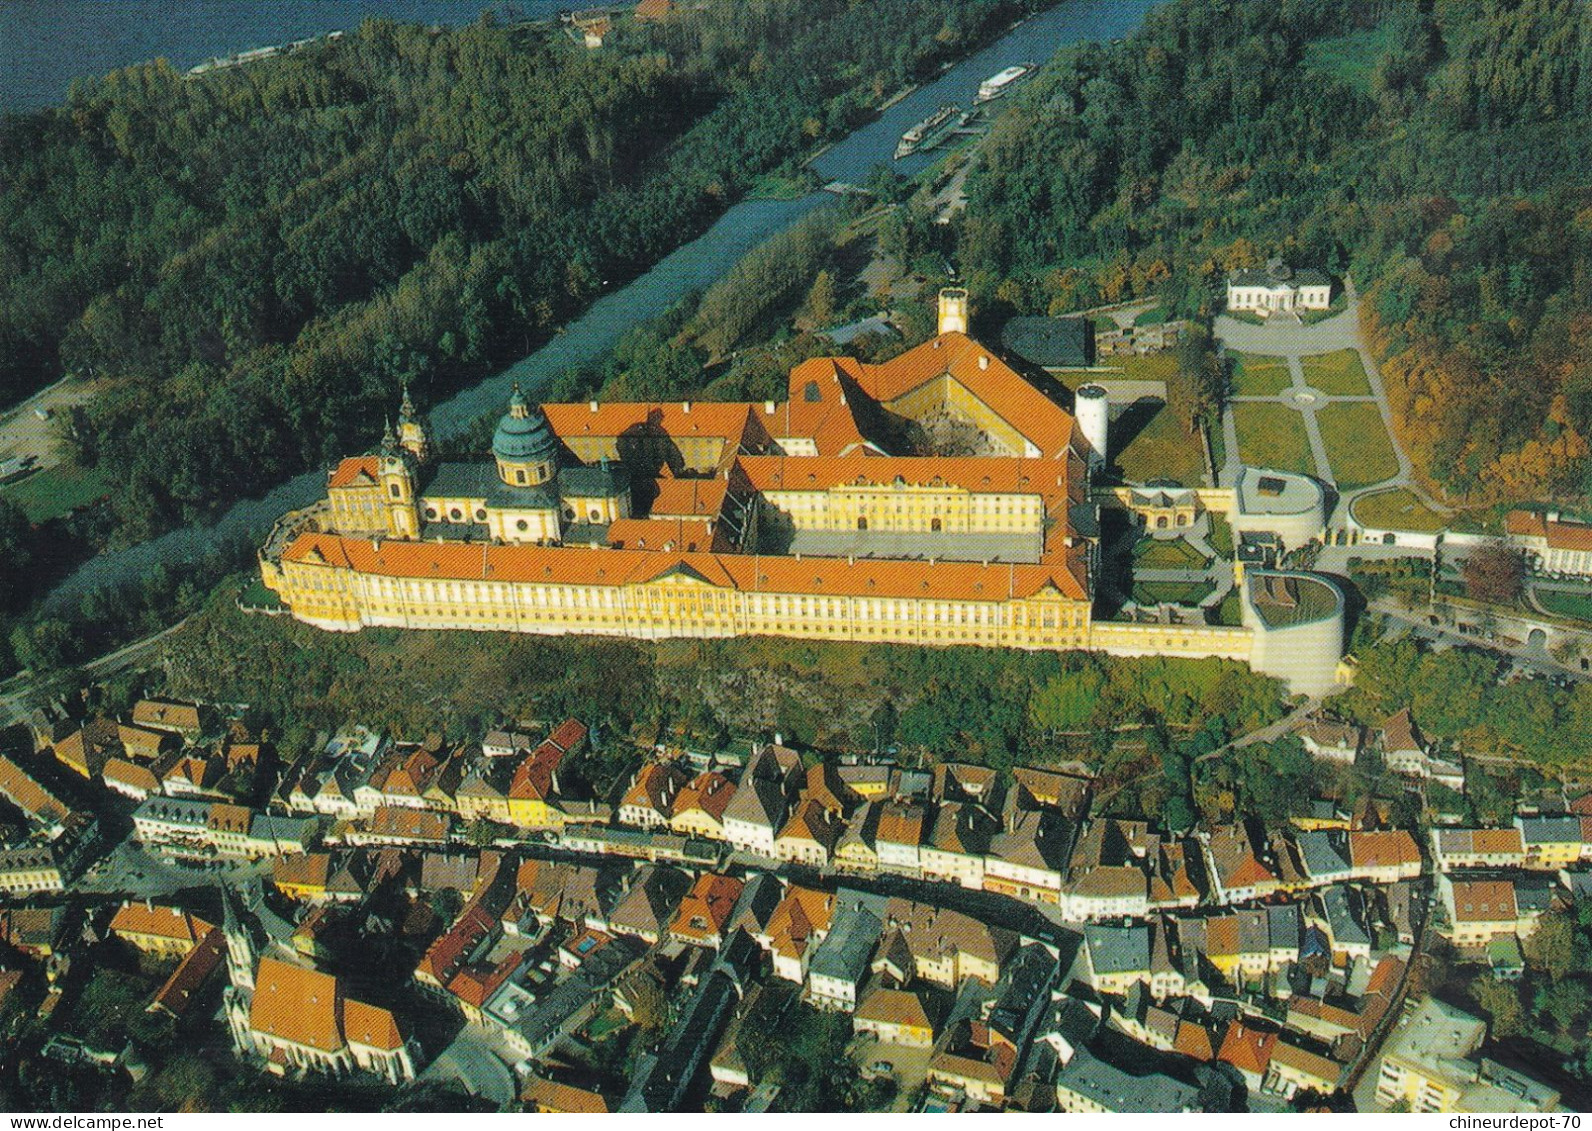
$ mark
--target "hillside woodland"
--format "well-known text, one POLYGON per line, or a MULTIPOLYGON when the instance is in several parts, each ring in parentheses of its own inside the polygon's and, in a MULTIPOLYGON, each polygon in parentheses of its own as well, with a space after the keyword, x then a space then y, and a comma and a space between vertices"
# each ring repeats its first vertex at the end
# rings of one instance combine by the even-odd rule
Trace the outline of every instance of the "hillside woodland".
POLYGON ((605 287, 636 273, 703 228, 760 175, 783 167, 855 124, 888 91, 987 36, 1025 6, 1012 0, 764 0, 753 5, 717 0, 705 11, 660 25, 624 24, 611 49, 591 53, 541 29, 479 25, 442 31, 372 19, 343 39, 267 62, 186 79, 161 60, 75 83, 65 107, 0 121, 0 405, 18 399, 67 372, 111 378, 113 389, 70 422, 82 463, 111 467, 117 537, 131 540, 207 516, 223 505, 372 441, 404 381, 423 405, 527 352, 605 287))
POLYGON ((1391 387, 1402 437, 1427 480, 1456 503, 1582 496, 1592 482, 1592 183, 1592 9, 1574 0, 1287 0, 1273 4, 1180 0, 1153 11, 1139 32, 1121 45, 1085 45, 1062 53, 996 128, 958 230, 958 254, 987 303, 1022 312, 1062 312, 1140 294, 1163 293, 1180 314, 1208 313, 1218 303, 1225 272, 1278 255, 1350 275, 1368 301, 1369 323, 1391 387))

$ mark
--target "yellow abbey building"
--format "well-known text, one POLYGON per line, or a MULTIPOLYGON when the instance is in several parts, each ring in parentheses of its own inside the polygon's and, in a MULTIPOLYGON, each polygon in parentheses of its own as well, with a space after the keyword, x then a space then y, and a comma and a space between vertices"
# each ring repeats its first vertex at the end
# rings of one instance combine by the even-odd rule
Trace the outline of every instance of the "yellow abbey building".
MULTIPOLYGON (((1245 627, 1091 622, 1098 511, 1089 494, 1090 447, 1071 414, 966 334, 966 292, 942 295, 941 333, 889 362, 873 365, 842 357, 812 359, 794 368, 783 404, 531 404, 516 390, 494 436, 491 463, 437 463, 409 401, 376 454, 345 459, 330 474, 326 499, 279 522, 261 556, 262 578, 302 622, 344 632, 374 626, 598 634, 647 639, 761 634, 826 640, 977 645, 1254 659, 1257 634, 1300 620, 1246 615, 1245 627), (949 427, 976 455, 894 455, 949 427)), ((1245 585, 1246 597, 1288 604, 1289 586, 1331 583, 1292 579, 1280 588, 1245 585)))

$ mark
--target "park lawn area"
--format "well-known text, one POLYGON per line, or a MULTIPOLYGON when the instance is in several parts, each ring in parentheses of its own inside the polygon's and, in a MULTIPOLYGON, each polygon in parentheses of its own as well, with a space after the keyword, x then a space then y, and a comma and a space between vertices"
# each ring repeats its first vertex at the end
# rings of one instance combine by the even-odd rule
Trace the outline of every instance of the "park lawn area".
POLYGON ((1145 537, 1135 546, 1134 553, 1135 566, 1147 569, 1204 569, 1208 561, 1195 548, 1182 539, 1157 539, 1145 537))
POLYGON ((1142 483, 1160 479, 1172 480, 1186 486, 1199 486, 1204 482, 1205 464, 1202 443, 1197 433, 1190 433, 1178 421, 1170 406, 1163 405, 1125 447, 1113 455, 1112 462, 1120 466, 1126 479, 1131 482, 1142 483))
POLYGON ((1538 588, 1535 592, 1537 600, 1544 609, 1561 616, 1582 621, 1592 622, 1592 592, 1582 593, 1554 591, 1538 588))
POLYGON ((1410 491, 1403 487, 1362 497, 1354 501, 1351 511, 1356 521, 1372 529, 1433 533, 1444 529, 1449 523, 1445 517, 1432 510, 1410 491))
POLYGON ((1366 403, 1331 404, 1318 411, 1317 418, 1335 482, 1342 489, 1353 489, 1381 482, 1398 474, 1398 463, 1376 405, 1366 403))
POLYGON ((1287 363, 1283 358, 1235 352, 1233 354, 1233 393, 1239 396, 1274 396, 1289 388, 1292 382, 1287 363))
POLYGON ((1133 598, 1136 603, 1143 605, 1167 603, 1196 606, 1214 591, 1214 585, 1210 582, 1186 583, 1158 582, 1142 582, 1133 587, 1133 598))
MULTIPOLYGON (((1197 486, 1203 484, 1206 468, 1202 441, 1197 434, 1188 432, 1178 420, 1178 414, 1168 406, 1162 406, 1126 444, 1113 453, 1112 462, 1120 467, 1126 480, 1141 483, 1156 479, 1168 479, 1187 486, 1197 486)), ((1176 353, 1166 351, 1153 354, 1112 357, 1102 362, 1103 367, 1119 369, 1122 380, 1170 382, 1177 366, 1176 353)), ((1072 381, 1074 374, 1065 375, 1071 388, 1097 377, 1116 375, 1079 373, 1077 382, 1072 381)), ((1140 405, 1129 408, 1128 413, 1138 413, 1140 405)), ((1118 421, 1124 423, 1129 418, 1125 413, 1118 421)), ((1116 435, 1122 435, 1121 429, 1115 423, 1116 435)))
POLYGON ((1209 520, 1209 528, 1206 540, 1213 550, 1223 558, 1232 558, 1234 551, 1234 546, 1231 525, 1223 515, 1211 512, 1208 516, 1209 520))
POLYGON ((1267 403, 1240 403, 1232 406, 1238 437, 1241 461, 1247 466, 1280 470, 1312 475, 1317 474, 1311 454, 1305 425, 1299 413, 1283 405, 1267 403))
POLYGON ((73 463, 64 463, 40 471, 0 489, 0 498, 7 498, 21 508, 30 522, 45 523, 104 498, 109 492, 108 480, 102 469, 84 469, 73 463))
POLYGON ((1142 355, 1130 354, 1109 357, 1099 363, 1104 367, 1122 369, 1122 379, 1146 381, 1170 381, 1177 368, 1177 356, 1172 350, 1142 355))
POLYGON ((1347 396, 1369 396, 1372 391, 1358 351, 1346 349, 1300 359, 1303 373, 1307 385, 1330 395, 1347 396))

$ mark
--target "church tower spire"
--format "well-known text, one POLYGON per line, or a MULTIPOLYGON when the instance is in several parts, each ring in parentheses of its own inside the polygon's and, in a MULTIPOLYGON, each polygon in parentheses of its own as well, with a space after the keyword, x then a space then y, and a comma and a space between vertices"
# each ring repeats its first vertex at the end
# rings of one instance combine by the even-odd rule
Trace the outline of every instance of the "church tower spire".
POLYGON ((425 464, 429 461, 431 454, 429 438, 424 425, 414 406, 407 383, 403 387, 403 396, 400 408, 398 438, 398 445, 413 456, 419 464, 425 464))

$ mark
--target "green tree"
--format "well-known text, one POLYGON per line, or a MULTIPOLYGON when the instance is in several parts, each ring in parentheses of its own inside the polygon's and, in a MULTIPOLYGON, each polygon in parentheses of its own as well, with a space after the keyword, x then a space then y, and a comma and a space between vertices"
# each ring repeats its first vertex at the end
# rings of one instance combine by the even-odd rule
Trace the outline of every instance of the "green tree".
POLYGON ((1029 701, 1029 719, 1036 728, 1046 733, 1076 732, 1087 728, 1097 713, 1105 681, 1101 674, 1091 667, 1079 672, 1049 679, 1034 691, 1029 701))
POLYGON ((1552 982, 1561 982, 1577 967, 1576 925, 1570 915, 1563 912, 1553 912, 1542 917, 1536 930, 1523 941, 1522 947, 1528 962, 1533 966, 1546 972, 1552 982))
POLYGON ((836 289, 834 277, 828 270, 820 270, 816 276, 804 302, 804 309, 808 320, 814 327, 825 327, 833 318, 835 313, 836 297, 836 289))

